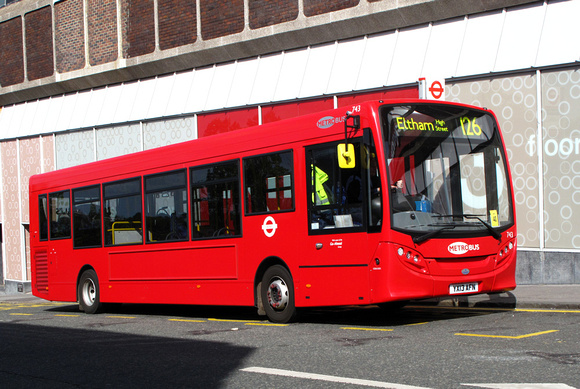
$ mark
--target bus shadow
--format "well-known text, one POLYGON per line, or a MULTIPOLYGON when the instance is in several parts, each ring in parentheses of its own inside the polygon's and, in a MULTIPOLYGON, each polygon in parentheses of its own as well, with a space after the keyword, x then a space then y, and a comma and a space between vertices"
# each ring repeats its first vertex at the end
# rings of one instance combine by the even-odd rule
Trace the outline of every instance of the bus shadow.
MULTIPOLYGON (((495 296, 488 298, 479 296, 470 298, 414 301, 399 309, 385 309, 376 305, 360 306, 321 307, 300 309, 297 321, 299 323, 374 326, 402 326, 412 324, 479 316, 493 314, 515 308, 515 296, 510 294, 506 296, 495 296)), ((255 307, 220 306, 172 305, 150 304, 106 304, 102 313, 106 315, 120 315, 169 317, 181 319, 198 320, 206 320, 210 319, 240 321, 267 321, 266 316, 259 316, 255 307)), ((81 313, 77 305, 65 305, 48 308, 47 311, 63 313, 81 313)))
POLYGON ((154 387, 199 387, 216 388, 224 386, 224 380, 233 372, 240 368, 244 360, 253 352, 253 348, 226 343, 179 337, 151 336, 83 329, 59 328, 19 323, 0 323, 0 341, 2 345, 0 380, 4 387, 52 387, 67 388, 90 387, 122 387, 131 388, 154 387))

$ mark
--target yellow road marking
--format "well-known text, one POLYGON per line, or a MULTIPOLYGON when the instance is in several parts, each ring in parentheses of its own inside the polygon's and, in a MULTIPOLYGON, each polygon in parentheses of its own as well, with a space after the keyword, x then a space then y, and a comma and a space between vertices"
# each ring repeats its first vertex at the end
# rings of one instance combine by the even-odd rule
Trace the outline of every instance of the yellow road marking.
POLYGON ((389 329, 373 328, 352 327, 351 327, 341 327, 341 329, 348 330, 370 331, 380 331, 387 332, 394 331, 393 329, 389 329))
POLYGON ((413 323, 407 324, 404 326, 408 326, 421 325, 427 324, 430 322, 421 322, 417 323, 413 323))
POLYGON ((62 317, 78 317, 81 315, 73 314, 56 314, 53 316, 62 317))
POLYGON ((24 313, 11 313, 8 315, 19 316, 31 316, 34 314, 24 313))
POLYGON ((514 311, 523 312, 546 313, 580 313, 580 310, 566 310, 558 309, 560 310, 552 309, 530 309, 518 308, 514 311))
POLYGON ((108 318, 112 318, 129 319, 135 319, 135 317, 129 316, 105 316, 108 318))
POLYGON ((555 332, 557 332, 560 330, 547 330, 549 331, 545 331, 527 334, 516 336, 507 336, 497 335, 479 334, 459 333, 455 333, 456 336, 460 336, 481 337, 491 338, 514 339, 520 339, 537 336, 555 332))
POLYGON ((284 327, 290 325, 288 324, 281 324, 261 322, 246 322, 245 325, 264 326, 271 326, 284 327))
POLYGON ((259 321, 255 320, 243 320, 225 319, 221 319, 209 318, 208 321, 225 322, 233 322, 244 323, 248 323, 252 322, 259 323, 259 321))
POLYGON ((181 319, 169 319, 169 321, 180 322, 189 322, 200 323, 207 322, 204 320, 199 320, 181 319))
POLYGON ((451 310, 464 310, 487 311, 514 312, 548 313, 580 313, 580 310, 570 309, 554 309, 546 308, 542 309, 532 308, 504 308, 482 307, 464 307, 442 306, 432 306, 410 305, 405 308, 422 309, 428 309, 451 310))

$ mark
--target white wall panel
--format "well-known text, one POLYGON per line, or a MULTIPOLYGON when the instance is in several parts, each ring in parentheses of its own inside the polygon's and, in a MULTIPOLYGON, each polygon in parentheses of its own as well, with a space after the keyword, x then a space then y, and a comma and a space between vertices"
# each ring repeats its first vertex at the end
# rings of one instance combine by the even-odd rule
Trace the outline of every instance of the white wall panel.
POLYGON ((57 119, 55 131, 58 132, 65 131, 70 129, 71 118, 75 113, 76 102, 78 97, 77 93, 70 94, 62 96, 62 105, 57 119))
POLYGON ((463 18, 450 21, 432 24, 431 31, 423 68, 419 77, 434 77, 438 78, 443 77, 451 77, 455 75, 460 56, 461 47, 466 27, 466 20, 463 18))
POLYGON ((128 119, 132 121, 146 118, 155 117, 155 114, 151 112, 158 96, 155 95, 157 79, 153 78, 153 79, 140 80, 136 88, 136 94, 133 101, 128 119))
POLYGON ((576 0, 574 1, 550 2, 548 5, 544 22, 538 55, 535 66, 543 66, 561 63, 567 63, 580 60, 580 24, 578 20, 580 16, 580 1, 576 0))
POLYGON ((326 92, 335 57, 337 45, 336 43, 329 44, 311 47, 309 53, 304 75, 301 85, 299 95, 300 98, 323 95, 326 92))
POLYGON ((230 91, 226 105, 230 107, 243 106, 249 103, 252 90, 256 78, 259 62, 257 58, 239 61, 238 60, 235 70, 230 91))
POLYGON ((119 85, 120 92, 118 100, 118 104, 115 110, 114 119, 113 119, 115 123, 121 123, 126 122, 130 120, 132 111, 138 96, 139 88, 141 81, 136 81, 123 84, 119 85))
POLYGON ((17 112, 17 105, 13 105, 6 107, 4 107, 0 113, 0 134, 3 139, 8 138, 13 138, 17 137, 19 129, 13 125, 15 119, 15 115, 17 112))
POLYGON ((473 75, 491 72, 493 70, 496 60, 500 38, 504 20, 504 14, 501 12, 495 12, 468 18, 465 36, 462 46, 456 76, 462 76, 473 75))
MULTIPOLYGON (((50 108, 50 98, 46 99, 42 99, 34 103, 38 105, 32 126, 32 130, 34 134, 40 134, 47 133, 46 124, 46 118, 48 117, 50 108)), ((0 129, 2 126, 0 123, 0 129)))
POLYGON ((545 11, 545 7, 540 4, 535 4, 532 6, 506 12, 497 58, 494 71, 505 71, 515 69, 529 68, 534 62, 537 54, 541 33, 545 11))
POLYGON ((98 88, 92 90, 91 98, 90 107, 85 113, 84 123, 84 127, 88 128, 94 126, 98 125, 100 115, 103 108, 106 97, 107 88, 98 88))
POLYGON ((194 71, 187 71, 189 72, 176 73, 175 76, 173 87, 168 99, 168 103, 166 109, 166 115, 170 116, 182 114, 187 112, 185 109, 187 103, 188 97, 192 90, 192 86, 194 78, 194 71))
POLYGON ((233 81, 236 69, 236 63, 228 63, 226 64, 215 66, 215 72, 211 84, 205 107, 204 108, 205 110, 220 109, 226 107, 233 81))
POLYGON ((115 122, 114 120, 117 108, 120 102, 122 89, 122 85, 118 84, 119 85, 108 86, 105 90, 105 97, 100 112, 97 124, 102 125, 110 124, 115 122))
POLYGON ((26 110, 26 103, 20 103, 22 104, 17 104, 11 107, 13 112, 12 111, 12 116, 10 121, 8 130, 9 138, 15 138, 20 136, 23 118, 26 110))
POLYGON ((363 57, 355 88, 359 90, 381 87, 386 85, 394 54, 398 32, 394 31, 386 33, 374 35, 367 38, 363 57))
MULTIPOLYGON (((151 84, 151 89, 147 89, 147 93, 151 93, 150 103, 147 114, 147 118, 155 118, 162 117, 167 115, 167 109, 169 100, 172 93, 176 78, 174 74, 159 76, 151 84)), ((134 116, 133 120, 138 120, 140 115, 132 115, 134 116)))
POLYGON ((18 135, 20 137, 32 135, 34 133, 33 128, 34 118, 36 114, 39 105, 34 102, 27 102, 25 105, 24 116, 23 116, 18 135))
POLYGON ((422 71, 430 35, 430 25, 416 28, 401 30, 398 36, 393 59, 388 78, 387 85, 395 85, 416 82, 421 75, 422 71))
POLYGON ((258 77, 256 77, 249 102, 251 104, 265 103, 270 102, 273 100, 276 88, 283 62, 284 54, 282 53, 278 53, 272 55, 262 56, 257 59, 258 63, 258 67, 257 71, 258 77))
POLYGON ((13 132, 11 129, 11 123, 14 116, 15 109, 14 105, 0 108, 0 139, 5 139, 13 137, 13 132))
POLYGON ((198 112, 204 110, 215 70, 215 67, 198 69, 194 71, 194 77, 186 105, 185 112, 198 112))
POLYGON ((44 130, 49 133, 57 131, 57 123, 63 106, 65 101, 65 96, 55 96, 50 98, 50 107, 48 111, 48 114, 45 119, 44 126, 45 124, 44 130))
POLYGON ((283 56, 283 61, 276 87, 273 100, 277 101, 293 99, 299 97, 300 90, 308 58, 308 51, 311 49, 301 49, 299 50, 285 52, 283 56))
POLYGON ((354 90, 363 58, 366 41, 365 37, 352 40, 342 41, 338 43, 334 60, 326 92, 327 94, 334 93, 341 93, 354 90))
MULTIPOLYGON (((90 124, 87 123, 88 112, 94 108, 91 103, 93 91, 89 90, 87 91, 82 91, 77 93, 74 110, 71 115, 69 124, 69 128, 75 129, 76 128, 90 127, 90 124)), ((66 104, 69 104, 67 100, 66 104)))

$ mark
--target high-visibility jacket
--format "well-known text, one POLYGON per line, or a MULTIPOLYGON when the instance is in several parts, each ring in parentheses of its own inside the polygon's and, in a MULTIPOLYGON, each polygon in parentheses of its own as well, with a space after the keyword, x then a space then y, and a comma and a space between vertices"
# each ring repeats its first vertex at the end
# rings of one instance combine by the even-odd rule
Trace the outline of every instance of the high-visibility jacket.
POLYGON ((321 169, 313 165, 313 175, 312 179, 313 181, 313 185, 315 190, 312 196, 312 200, 314 204, 319 205, 326 205, 330 204, 330 200, 328 195, 323 185, 329 179, 328 174, 321 169))

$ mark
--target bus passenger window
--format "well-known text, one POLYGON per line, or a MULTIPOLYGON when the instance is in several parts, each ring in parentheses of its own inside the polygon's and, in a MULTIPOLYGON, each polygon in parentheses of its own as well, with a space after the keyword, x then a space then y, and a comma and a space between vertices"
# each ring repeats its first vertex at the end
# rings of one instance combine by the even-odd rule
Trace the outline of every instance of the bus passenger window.
POLYGON ((73 244, 74 248, 91 247, 101 246, 101 211, 100 186, 94 186, 92 187, 72 190, 73 204, 73 244))
POLYGON ((293 181, 293 156, 291 151, 283 151, 285 152, 276 153, 254 157, 244 159, 244 176, 246 203, 246 214, 252 214, 267 213, 290 210, 294 210, 293 181))
POLYGON ((48 212, 47 195, 43 194, 38 196, 39 224, 39 240, 43 241, 48 240, 48 212))
POLYGON ((191 190, 192 238, 197 239, 241 236, 240 186, 239 169, 239 160, 212 165, 207 165, 190 169, 191 181, 191 190))
POLYGON ((114 245, 137 244, 143 243, 141 197, 141 182, 140 178, 126 180, 103 184, 104 214, 105 245, 114 245))
POLYGON ((69 190, 50 194, 49 195, 50 233, 50 240, 58 239, 71 238, 70 202, 70 195, 69 190))
POLYGON ((154 242, 187 240, 189 235, 188 228, 187 185, 186 170, 182 170, 172 172, 154 175, 145 177, 145 207, 146 229, 147 242, 154 242))

